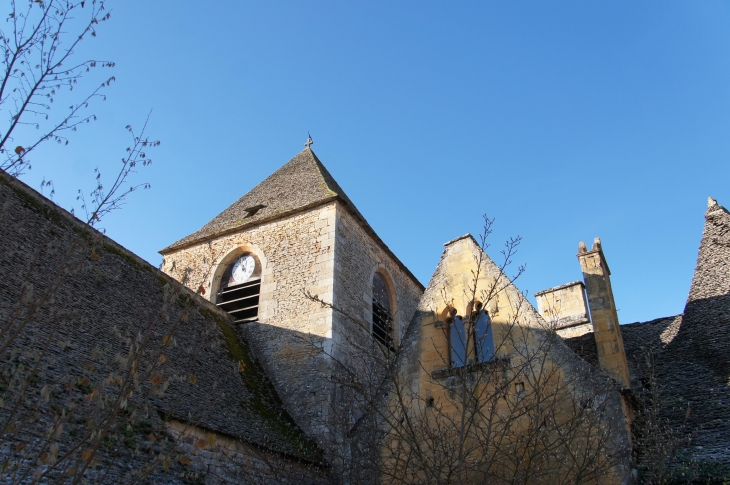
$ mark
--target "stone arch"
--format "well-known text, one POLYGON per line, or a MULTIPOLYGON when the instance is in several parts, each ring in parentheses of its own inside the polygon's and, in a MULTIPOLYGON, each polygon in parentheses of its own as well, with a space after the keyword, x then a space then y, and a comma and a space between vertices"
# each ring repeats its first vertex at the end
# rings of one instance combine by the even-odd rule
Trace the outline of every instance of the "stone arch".
POLYGON ((269 282, 271 271, 268 265, 267 259, 263 251, 255 244, 239 243, 230 248, 225 252, 225 256, 221 259, 216 268, 212 273, 207 285, 210 290, 210 295, 209 300, 215 304, 217 295, 220 289, 222 277, 230 265, 240 256, 247 253, 251 254, 255 259, 258 265, 253 275, 260 276, 262 285, 269 282))
POLYGON ((398 310, 397 288, 395 282, 390 273, 381 263, 373 268, 370 275, 368 289, 369 303, 366 314, 368 315, 369 329, 369 334, 373 335, 374 328, 373 313, 373 284, 377 275, 384 281, 390 304, 390 313, 392 320, 393 330, 392 328, 393 345, 396 349, 399 346, 401 337, 400 332, 401 331, 400 316, 398 310))

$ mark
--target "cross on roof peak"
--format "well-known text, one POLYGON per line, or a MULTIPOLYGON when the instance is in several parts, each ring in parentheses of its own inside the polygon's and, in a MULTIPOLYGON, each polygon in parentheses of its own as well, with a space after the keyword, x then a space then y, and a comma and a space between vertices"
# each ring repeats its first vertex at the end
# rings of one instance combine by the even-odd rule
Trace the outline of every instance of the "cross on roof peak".
POLYGON ((306 148, 310 148, 313 143, 313 140, 311 136, 308 131, 308 138, 306 142, 305 141, 305 146, 306 148))

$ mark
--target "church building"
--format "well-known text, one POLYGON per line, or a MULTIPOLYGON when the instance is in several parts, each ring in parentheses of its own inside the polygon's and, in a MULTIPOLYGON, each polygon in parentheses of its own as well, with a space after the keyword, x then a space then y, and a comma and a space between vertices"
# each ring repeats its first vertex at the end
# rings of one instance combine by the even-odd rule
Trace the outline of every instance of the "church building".
POLYGON ((161 269, 154 267, 12 176, 0 172, 0 359, 0 417, 8 424, 0 433, 0 482, 31 475, 59 483, 76 476, 103 483, 457 483, 726 483, 730 478, 730 270, 730 213, 710 198, 694 276, 684 313, 643 323, 619 322, 605 247, 600 240, 578 246, 575 281, 536 293, 537 309, 516 286, 503 265, 486 254, 484 243, 467 234, 447 242, 430 280, 425 287, 382 241, 311 149, 311 138, 305 149, 197 231, 164 248, 161 269))
POLYGON ((326 433, 334 390, 328 379, 332 372, 333 360, 344 359, 353 343, 372 340, 394 351, 398 346, 423 293, 424 287, 377 235, 309 146, 299 154, 197 231, 162 250, 164 258, 163 270, 232 315, 236 323, 247 327, 246 336, 252 340, 282 400, 302 428, 315 435, 326 433), (313 297, 332 305, 323 307, 313 297))

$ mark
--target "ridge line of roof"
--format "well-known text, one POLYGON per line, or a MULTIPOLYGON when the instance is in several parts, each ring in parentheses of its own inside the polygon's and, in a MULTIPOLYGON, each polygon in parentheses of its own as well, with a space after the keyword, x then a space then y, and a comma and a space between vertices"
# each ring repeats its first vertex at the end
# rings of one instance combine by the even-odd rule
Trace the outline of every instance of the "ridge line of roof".
POLYGON ((408 268, 383 241, 356 208, 353 204, 346 201, 338 197, 338 201, 342 202, 345 207, 354 217, 362 222, 362 227, 387 254, 392 257, 397 266, 423 291, 425 291, 425 287, 408 268), (349 209, 351 206, 355 211, 349 209))

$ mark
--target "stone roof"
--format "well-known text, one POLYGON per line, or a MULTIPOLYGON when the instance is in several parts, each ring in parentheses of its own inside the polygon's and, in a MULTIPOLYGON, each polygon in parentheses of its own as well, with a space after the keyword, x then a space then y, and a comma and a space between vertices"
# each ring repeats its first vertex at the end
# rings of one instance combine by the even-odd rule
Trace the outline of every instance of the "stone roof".
POLYGON ((312 150, 309 146, 197 231, 181 239, 160 251, 163 255, 194 244, 297 213, 334 201, 340 202, 358 221, 363 228, 373 239, 420 288, 425 289, 420 282, 379 237, 312 150))
MULTIPOLYGON (((730 212, 712 201, 705 215, 705 224, 696 267, 684 314, 621 326, 631 379, 632 390, 638 397, 655 391, 659 415, 674 429, 683 428, 692 435, 691 447, 683 451, 695 461, 720 463, 726 473, 730 471, 730 232, 730 212)), ((594 365, 598 365, 594 335, 590 333, 583 336, 567 339, 566 343, 576 352, 594 365)))
POLYGON ((61 386, 72 376, 95 378, 118 372, 113 358, 93 357, 96 349, 108 349, 108 356, 123 355, 128 351, 128 338, 151 338, 139 368, 158 365, 167 390, 161 393, 148 390, 137 398, 151 403, 159 413, 252 444, 256 447, 315 463, 322 463, 321 452, 300 430, 284 408, 278 395, 241 334, 233 325, 230 316, 117 243, 91 228, 20 181, 0 171, 0 204, 2 208, 0 238, 0 315, 6 314, 20 299, 23 285, 30 281, 39 295, 46 291, 56 270, 68 273, 60 281, 51 307, 40 307, 17 342, 20 352, 33 346, 56 325, 51 350, 55 364, 43 370, 42 381, 59 388, 58 393, 68 392, 61 386), (166 358, 161 365, 155 363, 162 352, 166 358), (86 369, 92 363, 96 370, 93 376, 86 369), (70 316, 59 320, 58 314, 70 316))
POLYGON ((341 200, 360 220, 365 220, 344 192, 310 148, 305 149, 197 231, 179 240, 161 251, 163 254, 207 239, 304 210, 335 200, 341 200))

